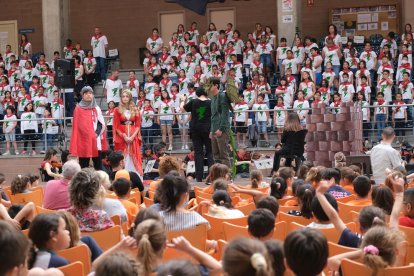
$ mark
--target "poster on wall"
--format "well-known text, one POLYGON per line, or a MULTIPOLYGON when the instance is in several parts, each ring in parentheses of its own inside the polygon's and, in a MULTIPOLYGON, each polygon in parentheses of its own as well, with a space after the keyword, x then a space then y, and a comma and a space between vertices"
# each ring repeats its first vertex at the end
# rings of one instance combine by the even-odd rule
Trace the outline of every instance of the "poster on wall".
POLYGON ((360 31, 366 31, 368 28, 368 24, 358 24, 357 26, 357 30, 360 31))
POLYGON ((285 12, 289 12, 293 11, 293 0, 283 0, 282 3, 282 11, 285 12))
POLYGON ((282 18, 282 22, 286 24, 287 23, 293 23, 293 15, 284 15, 282 18))
POLYGON ((379 14, 377 13, 373 13, 371 17, 371 22, 378 22, 379 14))
POLYGON ((361 13, 363 14, 358 14, 357 17, 357 22, 360 23, 367 23, 371 22, 371 14, 367 13, 369 14, 361 13))
POLYGON ((381 31, 388 31, 389 29, 389 25, 388 21, 383 21, 385 22, 381 22, 381 31))
POLYGON ((369 23, 368 26, 368 30, 377 30, 378 28, 378 23, 369 23))

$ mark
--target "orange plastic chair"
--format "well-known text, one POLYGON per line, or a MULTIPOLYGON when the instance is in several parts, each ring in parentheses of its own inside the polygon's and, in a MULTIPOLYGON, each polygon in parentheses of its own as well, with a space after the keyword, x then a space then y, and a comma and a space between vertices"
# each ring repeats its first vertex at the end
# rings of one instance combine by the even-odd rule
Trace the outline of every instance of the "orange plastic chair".
POLYGON ((29 229, 24 229, 26 230, 22 230, 22 233, 27 237, 28 237, 29 229))
POLYGON ((197 199, 199 197, 204 199, 211 200, 212 198, 212 196, 213 194, 206 193, 201 191, 198 191, 198 194, 196 194, 197 199))
POLYGON ((354 189, 353 185, 347 185, 345 186, 341 186, 343 189, 353 194, 355 193, 354 190, 354 189))
POLYGON ((363 205, 355 205, 357 206, 352 205, 348 205, 344 203, 340 202, 338 202, 338 206, 339 214, 340 218, 342 219, 344 223, 353 222, 351 212, 352 211, 359 213, 365 206, 363 205))
MULTIPOLYGON (((316 229, 323 233, 326 238, 328 241, 329 242, 337 243, 339 241, 340 235, 336 230, 335 228, 330 228, 326 229, 316 229)), ((302 228, 306 227, 305 225, 301 225, 297 223, 293 222, 289 224, 288 229, 288 233, 289 233, 300 228, 302 228)), ((356 226, 355 223, 351 222, 351 223, 346 224, 347 229, 348 227, 354 234, 356 226)))
POLYGON ((275 224, 275 230, 273 236, 274 239, 284 241, 287 234, 287 223, 283 221, 281 221, 276 223, 275 224))
POLYGON ((154 202, 152 199, 145 197, 144 198, 144 203, 146 208, 148 208, 155 203, 154 202))
POLYGON ((43 190, 38 189, 33 191, 32 191, 29 193, 23 193, 12 195, 10 195, 10 198, 9 198, 12 204, 27 204, 28 202, 32 202, 37 206, 43 206, 43 190))
POLYGON ((356 197, 356 196, 352 194, 352 195, 349 196, 336 199, 338 203, 339 202, 345 203, 355 199, 356 197))
POLYGON ((48 209, 38 206, 36 206, 36 212, 37 214, 50 213, 54 213, 57 211, 48 209))
POLYGON ((252 211, 256 209, 256 207, 255 203, 251 202, 253 203, 244 204, 246 205, 235 206, 235 209, 237 209, 241 211, 246 216, 248 216, 252 211))
POLYGON ((200 224, 195 227, 196 228, 177 231, 171 231, 167 232, 167 238, 170 242, 173 238, 181 236, 185 237, 192 245, 193 246, 203 251, 206 251, 207 231, 207 224, 200 224))
POLYGON ((242 237, 250 238, 250 236, 248 232, 248 226, 245 226, 235 225, 228 222, 224 222, 223 225, 224 240, 226 241, 230 241, 237 238, 242 237))
POLYGON ((406 237, 406 241, 408 242, 407 251, 407 264, 410 263, 414 263, 414 228, 402 226, 399 226, 399 230, 405 233, 406 237))
POLYGON ((3 190, 6 194, 9 200, 10 200, 11 196, 11 187, 9 186, 5 187, 4 186, 3 190))
POLYGON ((218 240, 217 243, 218 249, 217 247, 217 252, 215 256, 215 257, 217 260, 221 260, 224 253, 225 247, 227 246, 228 242, 224 240, 218 240))
POLYGON ((247 224, 247 217, 238 218, 232 219, 225 219, 217 218, 204 214, 203 216, 210 224, 211 228, 207 233, 208 239, 215 240, 224 239, 223 224, 225 222, 227 222, 236 225, 242 226, 246 226, 247 224))
POLYGON ((130 198, 130 199, 134 199, 136 200, 135 204, 139 206, 142 202, 141 201, 141 194, 137 188, 136 191, 132 192, 131 191, 130 198))
POLYGON ((111 216, 111 219, 115 225, 117 225, 121 226, 122 230, 124 235, 127 235, 128 233, 128 222, 126 222, 122 223, 121 217, 118 215, 113 215, 115 216, 111 216))
POLYGON ((359 249, 357 248, 355 248, 343 246, 340 245, 335 242, 332 242, 328 241, 329 253, 329 257, 330 257, 344 253, 356 251, 359 249))
POLYGON ((287 196, 287 197, 280 199, 277 200, 279 204, 279 206, 284 206, 286 202, 294 198, 292 197, 294 196, 287 196))
POLYGON ((84 272, 84 265, 80 262, 79 261, 57 268, 61 271, 62 271, 65 276, 72 276, 85 275, 84 272))
POLYGON ((300 206, 279 206, 279 212, 283 212, 286 213, 291 210, 300 210, 300 206))
POLYGON ((285 221, 288 225, 288 227, 290 223, 294 222, 298 224, 304 225, 308 225, 310 223, 314 221, 314 219, 308 219, 301 216, 294 216, 283 212, 280 212, 278 213, 279 221, 285 221))
POLYGON ((153 200, 155 195, 155 192, 150 190, 148 190, 148 192, 149 198, 153 200))
POLYGON ((77 246, 70 248, 58 251, 57 254, 72 263, 79 261, 83 264, 84 275, 88 275, 91 270, 91 258, 89 248, 84 244, 82 244, 77 246))
POLYGON ((105 196, 107 198, 113 199, 117 199, 117 196, 114 194, 110 193, 106 193, 105 196))
POLYGON ((92 232, 82 232, 82 236, 91 236, 98 244, 103 251, 107 250, 116 244, 120 241, 121 241, 121 234, 122 230, 120 225, 116 225, 112 227, 104 230, 92 232))
MULTIPOLYGON (((372 270, 363 264, 352 260, 346 259, 344 259, 341 263, 341 267, 343 275, 347 276, 350 275, 372 275, 372 270)), ((384 269, 379 270, 377 274, 379 276, 409 276, 414 275, 414 266, 403 266, 401 267, 391 267, 384 269)))

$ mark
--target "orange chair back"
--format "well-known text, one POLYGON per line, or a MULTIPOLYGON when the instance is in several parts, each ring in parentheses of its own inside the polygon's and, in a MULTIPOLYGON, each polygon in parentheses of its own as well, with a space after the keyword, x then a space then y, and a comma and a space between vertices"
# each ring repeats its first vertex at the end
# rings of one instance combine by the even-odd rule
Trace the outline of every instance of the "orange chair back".
POLYGON ((154 199, 155 193, 154 191, 148 190, 148 194, 150 199, 154 199))
POLYGON ((212 196, 213 194, 206 193, 201 191, 198 191, 196 195, 197 198, 200 197, 204 199, 211 200, 212 200, 212 196))
POLYGON ((336 199, 338 203, 339 202, 345 203, 355 199, 356 197, 356 196, 352 194, 352 195, 336 199))
POLYGON ((116 244, 121 240, 121 235, 122 231, 121 226, 117 225, 116 225, 112 227, 104 230, 92 232, 82 232, 82 236, 91 236, 97 243, 104 252, 116 244))
POLYGON ((86 275, 82 272, 84 272, 84 267, 82 263, 78 261, 73 263, 72 263, 62 267, 57 268, 61 271, 62 271, 65 276, 86 275))
POLYGON ((217 247, 216 259, 220 261, 221 260, 224 253, 225 247, 227 246, 228 242, 224 240, 218 240, 217 243, 218 249, 217 247))
MULTIPOLYGON (((372 270, 365 265, 361 263, 348 259, 344 259, 341 263, 342 274, 346 276, 351 275, 372 275, 372 270)), ((414 275, 414 266, 401 266, 399 267, 390 267, 383 269, 379 270, 376 275, 381 276, 409 276, 414 275)))
POLYGON ((154 204, 154 200, 150 199, 151 198, 144 197, 144 203, 146 208, 147 208, 154 204))
POLYGON ((228 222, 224 222, 223 225, 224 240, 226 241, 230 241, 237 238, 242 237, 250 238, 250 236, 248 232, 248 226, 245 226, 235 225, 228 222))
POLYGON ((27 237, 28 237, 29 229, 24 229, 26 230, 22 230, 22 233, 27 237))
POLYGON ((338 202, 338 206, 339 214, 340 218, 342 219, 344 223, 348 223, 353 221, 352 218, 351 211, 354 211, 358 213, 366 206, 362 205, 348 205, 344 203, 340 202, 338 202))
POLYGON ((137 188, 137 191, 133 192, 131 192, 130 197, 130 199, 135 199, 135 204, 139 206, 142 202, 141 201, 141 194, 137 188))
POLYGON ((223 224, 225 222, 227 222, 236 225, 242 226, 246 226, 247 224, 247 217, 238 218, 232 219, 227 219, 217 218, 204 214, 203 216, 210 224, 211 228, 207 233, 208 238, 213 240, 224 239, 223 224))
POLYGON ((335 242, 332 242, 328 241, 329 253, 329 257, 330 257, 344 253, 346 253, 356 251, 359 249, 357 248, 355 248, 343 246, 340 245, 335 242))
POLYGON ((301 216, 294 216, 283 212, 280 212, 278 213, 279 217, 279 221, 285 221, 288 225, 288 227, 290 223, 295 222, 298 224, 304 225, 308 225, 310 223, 314 221, 314 219, 308 219, 301 216))
POLYGON ((71 263, 78 261, 82 263, 84 271, 84 275, 88 275, 90 273, 91 269, 91 258, 89 248, 84 244, 82 244, 77 246, 63 250, 58 251, 58 255, 64 258, 70 262, 71 263))
POLYGON ((105 196, 107 198, 113 199, 117 199, 117 196, 114 194, 110 193, 106 193, 105 196))
POLYGON ((43 206, 43 190, 38 189, 28 193, 24 193, 12 195, 10 195, 10 200, 12 204, 26 204, 30 202, 32 202, 37 206, 43 206))
POLYGON ((57 211, 48 209, 38 206, 36 206, 36 212, 37 214, 41 214, 46 213, 46 214, 50 213, 54 213, 57 211))
POLYGON ((114 224, 117 225, 121 225, 121 219, 120 215, 114 215, 110 217, 114 224))
POLYGON ((286 202, 294 198, 293 196, 287 196, 287 197, 280 199, 277 200, 279 204, 279 206, 284 206, 286 202))
POLYGON ((244 205, 236 206, 235 205, 235 209, 237 209, 241 211, 246 216, 248 216, 250 213, 251 212, 256 209, 256 206, 254 202, 252 202, 250 203, 244 205))
POLYGON ((11 196, 12 196, 11 191, 11 187, 9 186, 5 187, 4 186, 3 190, 6 194, 9 200, 10 200, 11 196))
POLYGON ((284 241, 287 234, 287 223, 283 221, 281 221, 276 223, 275 224, 275 228, 273 236, 274 239, 284 241))
POLYGON ((406 241, 408 242, 407 253, 407 264, 410 263, 414 263, 414 228, 410 227, 399 226, 399 230, 404 232, 406 236, 406 241))
MULTIPOLYGON (((337 243, 339 241, 340 235, 335 228, 329 228, 325 229, 316 229, 318 230, 324 234, 328 241, 329 242, 337 243)), ((288 233, 289 233, 298 229, 306 227, 305 225, 302 225, 295 222, 293 222, 289 224, 288 229, 288 233)), ((346 223, 346 227, 350 229, 353 232, 355 232, 356 225, 352 222, 347 224, 346 223)))
POLYGON ((207 224, 201 224, 194 227, 196 228, 191 229, 176 231, 171 231, 167 232, 167 237, 168 241, 170 241, 174 238, 176 237, 183 236, 195 247, 203 251, 206 251, 207 231, 207 224))

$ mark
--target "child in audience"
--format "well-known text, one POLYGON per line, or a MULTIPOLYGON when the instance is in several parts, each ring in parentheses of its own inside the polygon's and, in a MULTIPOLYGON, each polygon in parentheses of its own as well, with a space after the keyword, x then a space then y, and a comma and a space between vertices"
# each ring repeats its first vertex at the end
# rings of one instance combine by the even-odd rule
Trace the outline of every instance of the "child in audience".
POLYGON ((264 196, 266 197, 262 197, 256 204, 256 208, 259 209, 265 209, 270 210, 276 219, 279 209, 279 204, 276 198, 272 196, 264 196))
POLYGON ((284 242, 285 264, 291 269, 295 275, 319 275, 325 267, 328 259, 328 243, 325 237, 320 231, 309 228, 302 228, 288 234, 284 242))
POLYGON ((125 208, 127 212, 129 224, 133 222, 136 215, 139 211, 139 209, 137 205, 129 201, 131 190, 131 184, 129 180, 124 178, 121 178, 117 179, 113 182, 112 187, 118 198, 125 208))
POLYGON ((129 255, 123 252, 114 252, 103 259, 101 263, 96 268, 94 275, 96 276, 119 275, 136 276, 140 275, 139 272, 139 265, 136 260, 129 255))
MULTIPOLYGON (((330 222, 329 218, 324 211, 317 197, 313 197, 311 204, 311 208, 313 216, 315 217, 317 221, 315 222, 311 222, 311 223, 306 226, 308 227, 318 229, 325 229, 334 228, 334 225, 330 222)), ((324 195, 331 206, 337 211, 338 211, 338 205, 336 200, 331 194, 327 193, 324 194, 324 195)))
POLYGON ((372 189, 371 198, 372 202, 372 206, 378 207, 383 210, 383 211, 388 217, 391 213, 394 202, 394 196, 392 191, 388 186, 382 185, 375 185, 372 189))
POLYGON ((286 269, 284 261, 284 256, 283 245, 282 241, 276 240, 268 240, 264 242, 264 243, 266 247, 269 254, 270 259, 271 259, 274 272, 274 276, 283 276, 285 273, 286 269))
POLYGON ((212 197, 213 205, 209 202, 203 201, 205 202, 200 202, 199 207, 209 205, 208 211, 208 215, 218 218, 230 218, 228 219, 236 218, 240 218, 245 216, 240 210, 234 209, 232 204, 232 200, 228 192, 223 190, 216 190, 212 197))
POLYGON ((346 190, 352 193, 353 191, 353 182, 354 180, 358 175, 354 170, 348 167, 342 167, 340 168, 339 168, 341 176, 341 181, 340 179, 339 185, 343 187, 346 190))
POLYGON ((399 225, 407 227, 414 227, 414 188, 408 188, 408 189, 404 191, 404 195, 403 202, 404 202, 403 206, 403 210, 404 216, 399 218, 399 225))
POLYGON ((321 173, 321 179, 335 183, 335 185, 333 185, 329 188, 328 193, 332 194, 336 199, 349 196, 351 195, 351 193, 343 188, 339 185, 341 180, 341 173, 339 169, 335 168, 325 168, 321 173))
POLYGON ((19 175, 12 180, 11 185, 11 191, 12 195, 24 193, 24 194, 32 192, 30 190, 31 187, 30 184, 30 180, 28 177, 19 175))
POLYGON ((371 190, 371 183, 369 178, 365 176, 357 176, 353 181, 353 189, 356 196, 357 197, 353 200, 346 202, 346 204, 351 205, 359 205, 357 206, 363 205, 368 206, 372 205, 372 201, 369 199, 369 195, 371 190))
POLYGON ((261 171, 259 170, 252 170, 250 173, 250 177, 251 183, 250 187, 254 189, 260 188, 269 187, 269 184, 263 181, 263 175, 261 171))
POLYGON ((267 240, 272 239, 275 229, 275 217, 270 210, 266 209, 257 209, 252 211, 249 215, 247 219, 248 227, 248 231, 251 236, 256 239, 263 241, 267 240))
POLYGON ((67 260, 55 254, 55 252, 68 248, 70 244, 70 238, 69 231, 66 230, 66 225, 64 219, 57 214, 50 213, 48 214, 40 214, 35 217, 30 227, 28 235, 33 244, 32 254, 29 259, 29 267, 39 267, 43 269, 54 267, 60 267, 69 264, 67 260))
POLYGON ((309 219, 313 217, 312 212, 311 206, 312 200, 315 195, 315 191, 314 187, 310 184, 305 184, 298 187, 296 193, 300 210, 289 210, 288 213, 289 215, 298 216, 302 216, 305 218, 309 219))

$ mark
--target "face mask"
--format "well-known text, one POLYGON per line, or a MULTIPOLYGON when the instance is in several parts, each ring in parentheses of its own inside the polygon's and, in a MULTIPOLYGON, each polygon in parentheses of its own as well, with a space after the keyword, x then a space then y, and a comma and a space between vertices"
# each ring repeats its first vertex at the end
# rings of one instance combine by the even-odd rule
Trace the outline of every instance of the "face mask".
POLYGON ((407 62, 407 60, 402 60, 402 64, 406 64, 407 62))
POLYGON ((348 81, 348 78, 343 78, 343 81, 346 82, 348 81))

